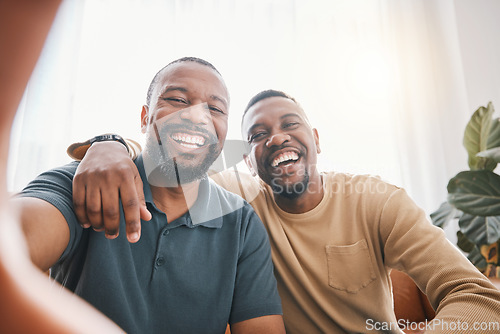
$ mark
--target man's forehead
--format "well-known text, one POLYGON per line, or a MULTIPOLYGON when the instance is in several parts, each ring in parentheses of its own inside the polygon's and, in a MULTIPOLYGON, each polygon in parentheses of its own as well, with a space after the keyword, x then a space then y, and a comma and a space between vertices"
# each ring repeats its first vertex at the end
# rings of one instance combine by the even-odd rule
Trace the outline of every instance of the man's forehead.
POLYGON ((165 80, 169 78, 179 76, 181 77, 186 75, 185 72, 190 71, 203 71, 208 70, 208 67, 191 61, 186 61, 182 62, 173 63, 162 69, 159 75, 160 80, 165 80))
POLYGON ((183 87, 187 90, 191 88, 199 88, 193 85, 202 85, 213 90, 227 100, 228 98, 228 92, 222 77, 214 70, 208 66, 191 61, 186 61, 172 64, 161 71, 155 88, 157 92, 161 92, 165 90, 167 86, 171 85, 183 87))

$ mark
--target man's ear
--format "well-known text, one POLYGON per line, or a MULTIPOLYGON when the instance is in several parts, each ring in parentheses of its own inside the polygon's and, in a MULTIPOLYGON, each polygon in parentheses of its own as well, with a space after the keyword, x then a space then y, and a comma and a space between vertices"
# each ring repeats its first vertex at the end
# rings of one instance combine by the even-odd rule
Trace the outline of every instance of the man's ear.
POLYGON ((143 105, 142 107, 141 116, 141 131, 143 134, 146 133, 149 123, 149 110, 147 105, 143 105))
POLYGON ((246 164, 251 174, 251 175, 255 177, 257 174, 256 170, 254 169, 252 164, 251 161, 250 157, 248 155, 244 155, 243 157, 246 164))
POLYGON ((317 154, 321 153, 321 151, 319 141, 319 134, 317 129, 315 128, 313 128, 312 131, 313 131, 313 135, 315 142, 316 146, 316 150, 317 154))

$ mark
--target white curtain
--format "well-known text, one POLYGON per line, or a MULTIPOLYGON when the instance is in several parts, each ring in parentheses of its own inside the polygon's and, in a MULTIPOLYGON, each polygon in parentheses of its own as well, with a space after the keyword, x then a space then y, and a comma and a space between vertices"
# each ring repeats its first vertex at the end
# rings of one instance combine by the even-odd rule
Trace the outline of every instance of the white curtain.
POLYGON ((261 90, 271 88, 284 90, 297 98, 319 131, 322 150, 321 169, 376 174, 406 190, 430 214, 446 197, 446 185, 449 178, 467 167, 465 151, 461 144, 464 127, 473 111, 490 100, 500 108, 500 43, 496 35, 499 30, 500 4, 494 0, 469 1, 465 0, 259 0, 65 0, 41 59, 28 87, 16 121, 11 150, 9 186, 11 191, 17 191, 40 172, 69 161, 64 151, 69 144, 101 133, 115 132, 140 141, 140 112, 150 80, 157 70, 170 61, 185 56, 197 56, 212 62, 223 75, 231 92, 231 109, 229 139, 240 139, 239 125, 242 111, 250 97, 261 90))

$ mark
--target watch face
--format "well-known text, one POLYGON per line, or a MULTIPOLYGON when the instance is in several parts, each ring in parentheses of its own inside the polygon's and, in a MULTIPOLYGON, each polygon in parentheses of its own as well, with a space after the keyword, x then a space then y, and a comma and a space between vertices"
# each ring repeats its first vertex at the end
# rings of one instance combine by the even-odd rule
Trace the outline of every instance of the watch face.
POLYGON ((110 140, 114 140, 116 139, 115 136, 111 135, 100 135, 102 136, 97 136, 97 140, 100 141, 110 140))
POLYGON ((115 135, 105 134, 106 135, 102 135, 96 136, 90 140, 91 143, 95 142, 106 141, 114 141, 112 140, 118 141, 122 138, 120 137, 115 135))

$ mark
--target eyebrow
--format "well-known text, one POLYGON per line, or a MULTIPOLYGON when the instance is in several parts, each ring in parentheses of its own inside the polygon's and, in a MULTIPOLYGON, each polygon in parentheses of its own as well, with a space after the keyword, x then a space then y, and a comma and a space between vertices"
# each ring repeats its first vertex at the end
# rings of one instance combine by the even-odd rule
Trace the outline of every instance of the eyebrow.
MULTIPOLYGON (((295 113, 288 113, 286 114, 281 116, 280 119, 281 120, 282 120, 288 117, 296 117, 302 119, 303 119, 299 114, 295 113)), ((264 125, 261 123, 256 123, 249 128, 247 132, 247 135, 251 133, 255 128, 259 128, 257 127, 264 125)))
MULTIPOLYGON (((161 96, 162 96, 167 93, 173 91, 178 91, 184 93, 188 93, 189 91, 187 88, 179 86, 168 86, 158 95, 161 96)), ((225 106, 223 107, 228 108, 228 104, 226 100, 223 98, 216 95, 212 95, 209 97, 213 100, 215 100, 220 102, 225 106)))
POLYGON ((224 106, 227 110, 228 106, 227 101, 224 99, 216 95, 211 95, 210 98, 214 100, 220 101, 224 106))
POLYGON ((189 92, 188 91, 186 88, 178 86, 168 86, 164 88, 164 90, 158 95, 160 96, 164 95, 166 93, 173 91, 179 91, 185 93, 189 92))

